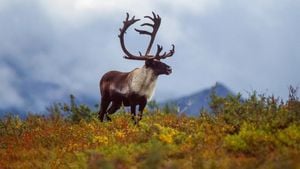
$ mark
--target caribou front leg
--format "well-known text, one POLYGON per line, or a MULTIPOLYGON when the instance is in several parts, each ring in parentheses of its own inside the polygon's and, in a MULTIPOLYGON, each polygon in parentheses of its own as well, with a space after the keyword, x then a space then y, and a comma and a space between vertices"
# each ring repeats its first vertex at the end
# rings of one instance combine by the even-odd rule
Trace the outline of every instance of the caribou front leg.
POLYGON ((137 124, 136 113, 136 105, 131 105, 131 113, 132 119, 134 122, 134 124, 137 124))
POLYGON ((144 97, 142 101, 139 105, 139 110, 138 119, 138 123, 141 119, 142 121, 143 111, 147 103, 147 99, 145 96, 145 99, 144 97))

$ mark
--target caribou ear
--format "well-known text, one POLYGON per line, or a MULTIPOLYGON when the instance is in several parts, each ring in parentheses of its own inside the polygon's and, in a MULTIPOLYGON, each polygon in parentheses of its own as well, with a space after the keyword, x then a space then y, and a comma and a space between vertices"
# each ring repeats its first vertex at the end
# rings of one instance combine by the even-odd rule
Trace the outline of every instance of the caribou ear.
POLYGON ((150 60, 146 60, 145 63, 146 67, 151 67, 153 64, 153 60, 151 58, 150 60))

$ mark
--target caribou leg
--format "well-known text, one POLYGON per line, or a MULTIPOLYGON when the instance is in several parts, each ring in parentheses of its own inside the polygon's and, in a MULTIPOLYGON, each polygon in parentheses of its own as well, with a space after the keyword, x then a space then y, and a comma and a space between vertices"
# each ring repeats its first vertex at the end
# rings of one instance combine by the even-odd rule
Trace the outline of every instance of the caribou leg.
POLYGON ((117 102, 112 102, 112 104, 108 110, 106 114, 106 119, 109 121, 111 121, 111 119, 108 115, 115 113, 121 106, 121 104, 117 102))
POLYGON ((134 122, 134 124, 137 124, 136 117, 136 105, 131 105, 131 111, 132 119, 134 122))
POLYGON ((101 106, 98 114, 98 118, 99 118, 101 122, 103 122, 104 116, 106 113, 108 107, 110 103, 110 101, 105 99, 102 97, 101 102, 101 106))
POLYGON ((143 115, 143 111, 147 103, 147 99, 145 97, 142 102, 139 104, 139 108, 138 121, 140 121, 141 120, 143 115))

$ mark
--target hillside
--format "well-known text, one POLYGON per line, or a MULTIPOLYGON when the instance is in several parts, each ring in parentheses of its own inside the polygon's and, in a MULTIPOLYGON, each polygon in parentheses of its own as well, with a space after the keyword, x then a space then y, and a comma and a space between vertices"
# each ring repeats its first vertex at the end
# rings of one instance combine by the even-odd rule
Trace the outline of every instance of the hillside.
POLYGON ((221 83, 216 83, 216 85, 210 88, 205 89, 187 96, 182 97, 175 99, 169 100, 165 102, 162 103, 162 105, 169 103, 173 105, 174 105, 178 106, 179 110, 180 113, 184 113, 188 115, 197 116, 199 115, 201 109, 211 110, 210 109, 209 104, 211 100, 210 96, 213 90, 216 94, 216 95, 221 97, 225 97, 229 94, 233 94, 226 86, 221 83))
MULTIPOLYGON (((179 113, 184 113, 188 115, 194 116, 198 116, 200 111, 200 109, 205 108, 206 110, 210 110, 209 105, 211 92, 214 90, 218 96, 224 97, 228 95, 233 93, 226 86, 221 83, 216 83, 216 85, 198 92, 193 93, 189 95, 174 99, 165 101, 161 103, 160 104, 162 108, 167 103, 169 104, 178 106, 179 113)), ((24 109, 20 107, 10 107, 12 108, 2 109, 0 107, 0 118, 4 117, 7 113, 13 114, 14 115, 18 115, 21 119, 25 119, 28 113, 28 112, 32 112, 32 110, 24 109)), ((86 96, 81 95, 77 97, 80 98, 80 101, 93 108, 95 104, 98 104, 98 100, 94 98, 87 96, 86 96)), ((34 112, 40 114, 45 114, 46 112, 44 110, 39 112, 34 112)), ((67 101, 67 97, 61 100, 63 100, 67 101)), ((45 105, 48 106, 50 105, 45 105)))
POLYGON ((160 109, 153 111, 146 111, 142 120, 138 125, 134 125, 128 113, 120 112, 112 115, 112 122, 101 123, 96 117, 96 113, 84 104, 78 105, 72 96, 70 104, 63 103, 55 104, 48 109, 50 114, 45 116, 30 115, 22 121, 19 117, 9 116, 0 120, 0 169, 10 169, 55 168, 59 169, 70 168, 83 168, 96 169, 100 168, 111 169, 128 169, 132 168, 159 169, 193 168, 208 169, 231 169, 248 168, 265 169, 300 168, 300 102, 294 91, 290 93, 289 101, 282 102, 274 97, 268 97, 254 93, 248 98, 242 100, 240 95, 223 98, 212 94, 211 107, 211 114, 203 112, 199 117, 186 116, 171 112, 167 113, 160 109))

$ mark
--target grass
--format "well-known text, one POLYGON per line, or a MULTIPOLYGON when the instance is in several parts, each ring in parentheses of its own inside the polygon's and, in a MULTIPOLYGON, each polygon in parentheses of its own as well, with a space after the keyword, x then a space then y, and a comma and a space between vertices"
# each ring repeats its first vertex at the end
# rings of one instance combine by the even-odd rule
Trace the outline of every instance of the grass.
POLYGON ((154 111, 146 110, 144 117, 138 126, 133 124, 128 113, 120 112, 112 116, 112 122, 101 123, 87 106, 83 105, 77 106, 73 97, 70 104, 54 104, 49 110, 51 114, 47 116, 29 115, 24 121, 15 116, 8 116, 0 120, 0 168, 24 169, 29 168, 57 169, 66 168, 129 168, 188 168, 211 169, 216 168, 220 169, 251 168, 267 169, 300 168, 300 101, 293 93, 287 102, 281 102, 273 97, 267 97, 254 93, 247 99, 242 99, 240 95, 221 98, 212 94, 211 113, 204 111, 197 117, 190 117, 173 113, 166 113, 159 109, 154 111))

